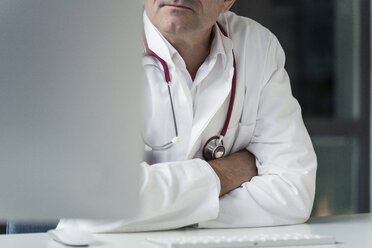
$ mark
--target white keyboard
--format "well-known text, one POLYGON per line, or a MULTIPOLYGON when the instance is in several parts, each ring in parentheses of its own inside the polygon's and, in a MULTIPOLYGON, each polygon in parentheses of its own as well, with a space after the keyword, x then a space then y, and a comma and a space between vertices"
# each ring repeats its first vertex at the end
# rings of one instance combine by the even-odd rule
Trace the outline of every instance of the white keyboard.
POLYGON ((148 242, 155 244, 159 247, 172 248, 228 248, 232 247, 236 248, 241 247, 268 247, 293 246, 314 245, 335 244, 336 241, 334 237, 330 236, 295 233, 283 233, 281 234, 266 234, 251 236, 247 235, 233 236, 186 236, 174 237, 152 238, 147 239, 148 242))

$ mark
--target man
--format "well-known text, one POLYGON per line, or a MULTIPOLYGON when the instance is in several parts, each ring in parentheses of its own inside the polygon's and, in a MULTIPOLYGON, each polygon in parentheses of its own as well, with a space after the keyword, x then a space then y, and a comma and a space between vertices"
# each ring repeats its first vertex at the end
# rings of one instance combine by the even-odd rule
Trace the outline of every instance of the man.
POLYGON ((316 157, 302 120, 300 107, 291 94, 288 76, 284 68, 285 59, 283 51, 275 37, 267 30, 250 19, 237 16, 229 11, 235 0, 145 0, 144 29, 148 55, 144 59, 144 68, 147 79, 145 90, 147 103, 144 139, 149 148, 146 154, 146 161, 142 165, 141 214, 132 220, 94 222, 78 220, 61 220, 59 228, 77 227, 94 232, 112 232, 169 229, 196 224, 200 227, 243 227, 277 225, 301 223, 307 220, 311 211, 315 188, 316 157), (231 115, 223 142, 226 154, 224 158, 205 161, 205 148, 210 138, 220 135, 231 108, 231 115), (170 87, 165 83, 169 69, 170 87))

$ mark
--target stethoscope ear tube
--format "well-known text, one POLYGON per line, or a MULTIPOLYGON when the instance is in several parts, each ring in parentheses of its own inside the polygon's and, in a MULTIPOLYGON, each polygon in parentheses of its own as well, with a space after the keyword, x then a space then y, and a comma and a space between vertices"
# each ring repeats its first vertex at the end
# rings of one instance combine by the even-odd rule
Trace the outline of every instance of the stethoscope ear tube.
MULTIPOLYGON (((168 143, 164 145, 160 146, 155 146, 145 142, 144 150, 147 152, 156 151, 160 151, 165 150, 170 148, 174 145, 179 142, 179 138, 180 137, 176 136, 168 143)), ((143 140, 145 140, 144 138, 143 140)))
POLYGON ((176 136, 169 142, 163 145, 159 146, 152 145, 148 143, 146 143, 145 139, 143 139, 145 143, 145 150, 146 152, 153 151, 159 151, 166 150, 172 147, 173 147, 173 145, 179 142, 179 138, 177 124, 175 112, 174 108, 173 99, 169 82, 167 82, 169 96, 171 105, 172 115, 174 123, 175 133, 176 136))
POLYGON ((157 146, 151 145, 145 142, 145 151, 149 152, 150 151, 159 151, 166 150, 170 148, 175 144, 179 142, 179 139, 178 130, 175 112, 172 94, 171 89, 171 81, 169 69, 167 64, 162 58, 152 51, 149 48, 145 39, 145 51, 146 51, 145 55, 153 57, 157 59, 161 64, 163 68, 165 78, 165 82, 167 83, 168 92, 170 100, 171 105, 172 115, 174 123, 175 133, 176 136, 169 142, 163 145, 159 146, 157 146))

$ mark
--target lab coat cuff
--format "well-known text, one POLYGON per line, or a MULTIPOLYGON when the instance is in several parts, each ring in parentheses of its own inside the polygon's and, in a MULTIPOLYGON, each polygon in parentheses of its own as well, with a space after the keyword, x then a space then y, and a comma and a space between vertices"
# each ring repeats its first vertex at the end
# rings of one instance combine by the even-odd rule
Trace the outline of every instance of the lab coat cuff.
POLYGON ((213 178, 211 181, 215 182, 215 184, 217 191, 217 197, 219 197, 221 190, 221 184, 220 180, 218 176, 211 166, 210 167, 209 163, 204 160, 199 159, 201 160, 199 161, 203 164, 202 168, 205 168, 205 171, 212 177, 210 178, 214 177, 213 178))

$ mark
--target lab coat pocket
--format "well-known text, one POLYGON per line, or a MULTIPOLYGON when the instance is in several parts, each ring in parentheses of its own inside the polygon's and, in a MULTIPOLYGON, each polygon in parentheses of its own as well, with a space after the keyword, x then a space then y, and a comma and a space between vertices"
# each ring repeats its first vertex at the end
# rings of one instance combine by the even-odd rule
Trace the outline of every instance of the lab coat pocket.
POLYGON ((239 123, 235 131, 235 138, 233 141, 231 151, 230 153, 234 153, 244 149, 248 146, 251 141, 254 131, 255 127, 255 123, 251 124, 239 123))

